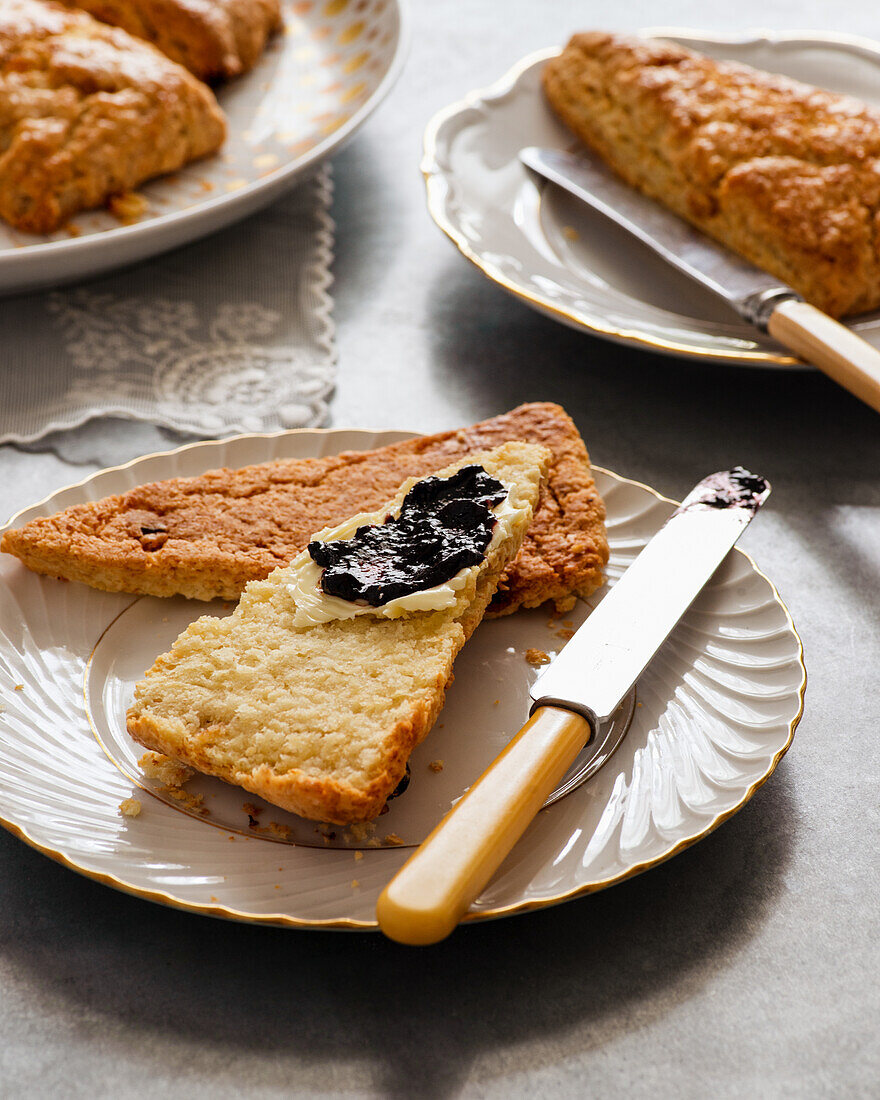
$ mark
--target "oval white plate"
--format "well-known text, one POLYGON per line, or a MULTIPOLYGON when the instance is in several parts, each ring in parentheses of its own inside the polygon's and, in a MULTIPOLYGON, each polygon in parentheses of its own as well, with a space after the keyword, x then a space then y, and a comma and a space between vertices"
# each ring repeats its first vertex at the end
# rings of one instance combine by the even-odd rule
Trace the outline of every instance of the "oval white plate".
POLYGON ((264 55, 250 73, 217 88, 217 97, 228 118, 228 138, 219 153, 139 188, 150 208, 136 224, 125 226, 107 211, 86 211, 71 219, 72 235, 67 229, 45 236, 17 232, 0 220, 0 293, 26 290, 92 276, 190 242, 246 216, 273 200, 335 151, 354 134, 390 90, 403 64, 406 40, 402 0, 282 0, 285 28, 271 40, 264 55))
MULTIPOLYGON (((40 850, 85 875, 145 898, 201 913, 298 927, 373 928, 377 895, 406 857, 406 849, 365 847, 362 856, 345 848, 351 837, 316 835, 314 823, 300 823, 267 806, 251 829, 243 804, 250 796, 211 780, 199 779, 187 788, 203 796, 208 816, 174 801, 140 776, 136 762, 141 753, 123 731, 122 716, 131 683, 184 623, 210 609, 201 603, 110 594, 37 576, 6 555, 0 563, 0 823, 40 850), (141 816, 126 819, 117 812, 121 801, 134 795, 143 803, 141 816)), ((801 712, 805 679, 801 646, 790 617, 772 585, 744 553, 731 554, 637 685, 638 703, 629 733, 608 764, 587 784, 541 813, 468 915, 476 919, 539 908, 611 884, 658 863, 699 839, 740 808, 771 773, 790 743, 801 712)), ((484 622, 458 659, 455 680, 437 728, 413 757, 413 784, 399 802, 427 799, 440 810, 458 795, 526 717, 528 685, 536 672, 523 657, 528 647, 556 652, 571 624, 539 610, 484 622), (441 758, 442 772, 428 767, 441 758)), ((199 474, 208 468, 377 447, 409 435, 401 432, 300 431, 200 443, 103 471, 16 515, 14 524, 154 479, 199 474)), ((612 584, 671 512, 673 504, 647 487, 597 469, 597 482, 607 504, 612 584)), ((393 809, 377 821, 378 839, 416 819, 393 809)))
MULTIPOLYGON (((519 150, 527 145, 582 149, 546 104, 539 81, 543 64, 558 52, 556 47, 529 55, 489 88, 474 92, 437 114, 426 129, 423 168, 430 214, 464 254, 490 278, 529 305, 577 329, 660 352, 757 366, 804 367, 770 339, 739 319, 724 303, 667 265, 628 234, 557 187, 541 185, 518 161, 519 150)), ((671 28, 654 28, 641 34, 671 39, 720 59, 730 59, 855 96, 880 107, 880 44, 846 36, 766 33, 728 38, 671 28)), ((880 348, 880 315, 865 315, 849 326, 880 348)))

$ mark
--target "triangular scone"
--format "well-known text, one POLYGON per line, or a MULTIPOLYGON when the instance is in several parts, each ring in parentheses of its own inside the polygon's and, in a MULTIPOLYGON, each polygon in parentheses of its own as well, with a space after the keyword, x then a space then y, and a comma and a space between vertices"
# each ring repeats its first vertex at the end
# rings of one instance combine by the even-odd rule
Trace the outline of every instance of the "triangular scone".
POLYGON ((209 81, 234 77, 251 69, 264 49, 268 37, 282 25, 279 0, 212 0, 195 5, 191 0, 60 0, 68 6, 85 10, 97 19, 122 28, 133 36, 149 41, 167 56, 185 67, 202 80, 209 81))
POLYGON ((4 0, 0 5, 0 215, 18 229, 42 234, 57 230, 73 215, 160 174, 175 171, 194 159, 212 153, 223 143, 226 130, 224 115, 210 89, 147 43, 78 12, 36 0, 4 0))
POLYGON ((876 214, 880 204, 880 111, 857 100, 729 61, 717 61, 672 42, 600 32, 576 34, 563 51, 546 63, 543 79, 548 101, 563 121, 625 180, 798 291, 808 300, 834 317, 880 307, 880 252, 876 214))
POLYGON ((504 613, 554 600, 563 608, 576 596, 586 597, 601 585, 608 556, 604 506, 593 479, 587 451, 574 423, 560 406, 549 403, 531 403, 466 428, 416 438, 376 449, 309 459, 281 459, 236 469, 215 469, 197 477, 169 479, 133 488, 124 494, 74 506, 4 533, 0 549, 17 556, 29 569, 104 589, 160 596, 237 599, 248 580, 261 579, 299 554, 317 528, 336 525, 357 511, 379 508, 407 477, 424 477, 466 456, 512 441, 538 443, 552 452, 546 481, 521 552, 503 576, 489 612, 504 613))
MULTIPOLYGON (((464 459, 437 474, 443 478, 468 465, 479 465, 508 489, 506 502, 494 508, 495 522, 483 560, 458 573, 444 609, 404 612, 400 618, 382 618, 381 609, 352 618, 296 626, 303 612, 293 596, 309 552, 264 580, 249 583, 235 612, 228 618, 203 617, 192 624, 138 684, 128 716, 128 730, 139 743, 242 787, 292 812, 317 820, 343 824, 375 818, 403 776, 409 754, 430 730, 443 704, 456 655, 480 621, 506 564, 516 555, 529 524, 549 458, 546 448, 513 442, 464 459)), ((329 538, 350 538, 355 528, 397 515, 406 493, 421 479, 409 479, 385 509, 352 517, 344 532, 331 532, 329 538)))

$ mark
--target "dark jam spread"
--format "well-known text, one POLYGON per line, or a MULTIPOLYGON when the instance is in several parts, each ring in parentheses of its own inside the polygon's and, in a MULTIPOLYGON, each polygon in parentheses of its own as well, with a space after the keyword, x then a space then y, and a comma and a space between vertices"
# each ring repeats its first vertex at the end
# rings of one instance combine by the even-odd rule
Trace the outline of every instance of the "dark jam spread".
POLYGON ((352 539, 310 543, 307 550, 315 563, 323 569, 320 585, 325 594, 377 607, 399 598, 449 581, 462 569, 481 563, 497 520, 490 510, 507 497, 505 486, 476 465, 464 467, 448 478, 429 477, 415 484, 405 496, 398 518, 388 517, 384 524, 359 527, 352 539))
POLYGON ((696 508, 743 508, 754 511, 762 505, 770 490, 770 485, 763 477, 751 473, 740 466, 728 470, 715 473, 704 479, 688 496, 678 510, 678 512, 696 508))

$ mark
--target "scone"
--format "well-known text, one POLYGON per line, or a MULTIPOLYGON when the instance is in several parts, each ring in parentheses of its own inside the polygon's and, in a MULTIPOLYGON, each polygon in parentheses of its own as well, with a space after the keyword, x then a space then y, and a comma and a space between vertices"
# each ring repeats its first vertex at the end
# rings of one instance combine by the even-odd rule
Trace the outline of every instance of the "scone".
POLYGON ((235 77, 251 69, 263 51, 269 36, 281 26, 280 0, 60 0, 67 5, 87 11, 98 20, 120 27, 132 35, 150 42, 170 58, 188 69, 202 80, 211 81, 235 77))
POLYGON ((807 300, 834 317, 880 308, 880 233, 876 216, 880 205, 880 113, 862 102, 730 62, 717 62, 674 43, 596 32, 575 35, 561 54, 546 63, 543 80, 548 101, 561 119, 627 182, 661 202, 716 239, 798 290, 807 300))
POLYGON ((600 587, 608 556, 604 506, 593 480, 586 448, 573 422, 557 404, 533 403, 461 430, 420 437, 371 451, 344 453, 320 459, 284 459, 234 470, 218 469, 197 477, 160 481, 36 520, 3 534, 0 549, 16 555, 32 570, 110 590, 162 596, 181 594, 195 599, 237 598, 248 581, 265 577, 277 566, 289 563, 306 545, 314 528, 334 525, 360 508, 373 509, 390 497, 405 478, 432 473, 465 455, 517 439, 546 446, 552 454, 547 479, 521 552, 503 576, 490 610, 499 614, 553 600, 561 606, 600 587))
POLYGON ((37 0, 3 0, 0 13, 0 215, 18 229, 40 233, 53 232, 76 212, 99 205, 111 196, 215 151, 225 139, 225 119, 210 89, 146 43, 96 21, 88 15, 37 0))
POLYGON ((358 514, 338 527, 322 531, 292 564, 248 585, 235 612, 227 618, 202 617, 190 626, 137 686, 126 725, 140 744, 244 788, 300 816, 342 824, 375 818, 403 777, 410 752, 429 732, 443 704, 456 655, 480 621, 505 566, 516 555, 529 524, 549 458, 545 447, 511 442, 489 452, 467 457, 430 478, 407 480, 394 499, 376 512, 358 514))

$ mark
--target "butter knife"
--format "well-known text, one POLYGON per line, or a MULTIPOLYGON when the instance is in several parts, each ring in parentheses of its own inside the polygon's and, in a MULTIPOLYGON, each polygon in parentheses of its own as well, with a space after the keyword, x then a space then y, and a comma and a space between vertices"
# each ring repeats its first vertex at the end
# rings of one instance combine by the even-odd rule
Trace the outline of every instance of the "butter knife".
POLYGON ((880 352, 852 331, 806 302, 796 291, 719 244, 662 206, 623 182, 599 158, 528 146, 520 151, 520 161, 530 169, 574 195, 636 237, 674 267, 723 299, 744 319, 770 335, 801 358, 812 363, 875 410, 880 411, 880 352))
POLYGON ((411 945, 437 942, 452 931, 602 721, 609 718, 769 495, 767 480, 738 467, 708 476, 696 486, 533 685, 530 693, 533 703, 528 722, 420 846, 383 891, 376 906, 379 925, 389 938, 411 945))

